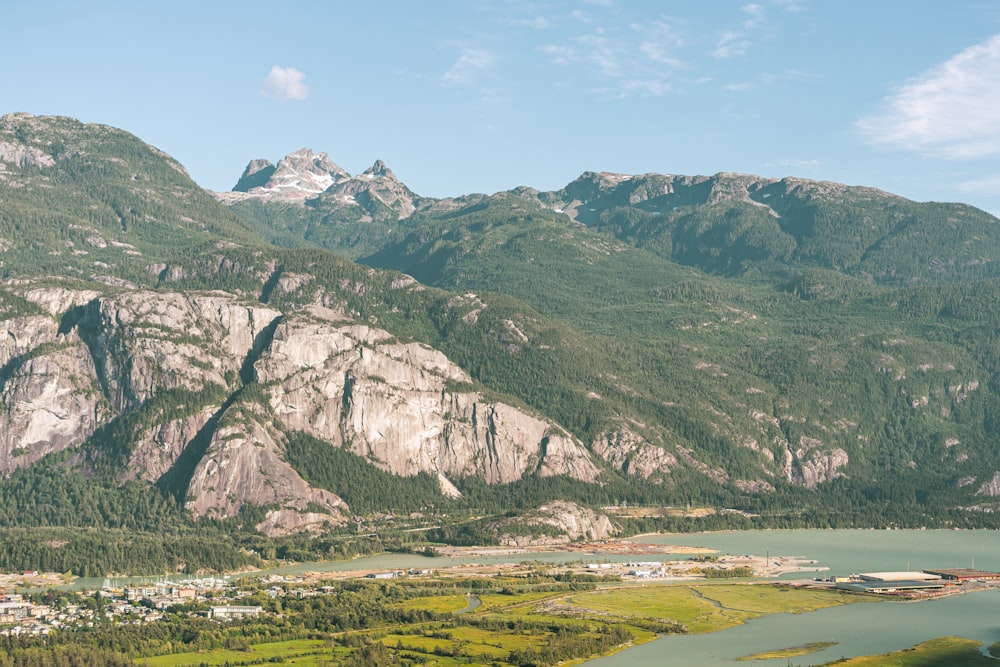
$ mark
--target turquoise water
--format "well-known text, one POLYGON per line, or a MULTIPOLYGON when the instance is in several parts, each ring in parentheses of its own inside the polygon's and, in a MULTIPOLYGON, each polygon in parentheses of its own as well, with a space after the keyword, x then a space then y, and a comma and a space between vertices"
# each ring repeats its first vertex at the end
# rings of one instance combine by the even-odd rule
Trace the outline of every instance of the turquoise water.
MULTIPOLYGON (((765 530, 757 531, 662 535, 643 537, 642 541, 664 544, 707 546, 723 553, 761 555, 798 556, 818 560, 819 564, 830 568, 830 574, 844 575, 859 572, 913 570, 940 568, 974 567, 1000 571, 1000 531, 908 530, 765 530)), ((798 579, 803 575, 790 575, 798 579)))
MULTIPOLYGON (((757 619, 731 629, 703 635, 665 637, 606 658, 586 662, 587 667, 645 667, 672 665, 688 667, 787 666, 788 659, 747 662, 736 662, 737 657, 814 642, 838 642, 824 651, 792 659, 794 665, 817 665, 848 657, 900 650, 935 637, 954 635, 982 641, 986 646, 1000 640, 1000 591, 988 591, 914 603, 889 601, 848 605, 799 615, 780 614, 757 619)), ((663 543, 707 546, 732 554, 803 556, 830 568, 830 574, 849 574, 854 572, 959 567, 1000 570, 1000 531, 948 531, 798 530, 794 531, 759 531, 650 537, 643 540, 663 543)))
MULTIPOLYGON (((669 636, 612 656, 587 662, 588 667, 705 667, 788 666, 788 659, 736 663, 737 657, 814 642, 838 642, 835 646, 821 652, 792 659, 793 665, 816 665, 847 657, 899 650, 938 636, 955 635, 981 641, 988 645, 1000 640, 1000 591, 990 591, 915 603, 893 602, 859 603, 799 615, 779 614, 750 621, 744 625, 711 634, 688 636, 669 636)), ((857 572, 965 567, 1000 571, 1000 531, 884 530, 792 530, 788 531, 754 531, 646 536, 639 541, 713 548, 723 553, 799 557, 818 561, 818 566, 830 568, 822 574, 845 575, 857 572)), ((303 563, 249 575, 278 573, 292 575, 301 573, 361 569, 437 568, 464 563, 494 564, 519 560, 553 563, 578 561, 635 560, 635 556, 608 557, 554 552, 521 555, 455 558, 389 554, 347 561, 303 563)), ((687 556, 643 555, 641 561, 668 560, 687 556)), ((813 578, 817 573, 786 574, 783 578, 813 578)), ((75 586, 98 586, 102 580, 80 580, 75 586)))
POLYGON ((838 642, 835 646, 820 652, 791 659, 793 665, 817 665, 848 657, 881 653, 904 649, 931 638, 952 635, 979 640, 988 645, 1000 640, 1000 619, 996 613, 1000 602, 1000 591, 988 591, 914 603, 892 602, 859 603, 798 615, 780 614, 753 620, 744 625, 710 634, 665 637, 611 656, 583 663, 589 667, 648 667, 670 665, 689 667, 786 666, 789 659, 760 660, 749 662, 736 662, 737 657, 814 642, 838 642))

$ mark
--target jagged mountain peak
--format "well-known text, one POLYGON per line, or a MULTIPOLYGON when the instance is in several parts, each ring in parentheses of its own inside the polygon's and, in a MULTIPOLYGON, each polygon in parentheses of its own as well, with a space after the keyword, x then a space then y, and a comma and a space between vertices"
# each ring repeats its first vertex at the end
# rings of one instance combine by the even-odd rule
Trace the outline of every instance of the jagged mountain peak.
POLYGON ((272 175, 261 189, 268 193, 278 195, 290 199, 305 199, 319 194, 337 182, 350 178, 350 174, 333 162, 325 152, 316 153, 308 148, 302 148, 279 160, 272 175))
POLYGON ((285 156, 275 165, 264 159, 251 160, 231 193, 216 193, 217 198, 226 203, 248 199, 273 200, 300 203, 317 196, 335 184, 351 178, 350 174, 330 159, 326 152, 315 153, 312 149, 304 147, 285 156))
POLYGON ((267 183, 276 170, 276 165, 265 159, 254 159, 249 162, 238 182, 233 188, 233 192, 247 192, 254 188, 266 186, 267 183))
POLYGON ((221 201, 229 204, 247 199, 252 199, 301 204, 330 190, 332 186, 361 179, 368 180, 385 177, 397 180, 385 164, 380 159, 360 176, 353 176, 330 159, 326 152, 316 152, 306 146, 285 156, 275 165, 264 159, 251 160, 233 190, 227 193, 216 193, 216 197, 221 201))
POLYGON ((363 175, 371 177, 390 177, 394 179, 396 178, 393 173, 381 159, 377 159, 371 167, 363 172, 363 175))
POLYGON ((383 160, 379 159, 370 167, 360 174, 352 176, 333 162, 325 152, 317 153, 308 148, 302 148, 286 156, 275 165, 263 160, 254 160, 249 164, 232 192, 214 194, 218 200, 229 205, 245 200, 272 201, 317 207, 330 211, 337 217, 354 221, 396 220, 408 217, 421 206, 433 204, 433 200, 421 198, 400 181, 383 160))

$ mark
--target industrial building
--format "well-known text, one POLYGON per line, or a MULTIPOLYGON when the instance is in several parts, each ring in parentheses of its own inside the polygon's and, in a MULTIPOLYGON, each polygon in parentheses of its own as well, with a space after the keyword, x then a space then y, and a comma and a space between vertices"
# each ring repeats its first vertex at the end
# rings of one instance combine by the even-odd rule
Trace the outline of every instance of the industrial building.
POLYGON ((864 573, 853 576, 848 581, 838 581, 835 586, 839 589, 866 593, 887 594, 896 594, 911 591, 919 591, 936 590, 944 588, 945 584, 941 576, 925 572, 918 572, 904 571, 902 572, 882 572, 864 573))
POLYGON ((969 581, 1000 581, 1000 573, 969 568, 952 568, 948 569, 923 570, 927 573, 938 576, 945 580, 962 582, 969 581))
POLYGON ((882 572, 862 573, 856 576, 862 581, 871 582, 890 582, 913 581, 937 581, 941 579, 941 576, 924 571, 893 571, 889 572, 882 572))

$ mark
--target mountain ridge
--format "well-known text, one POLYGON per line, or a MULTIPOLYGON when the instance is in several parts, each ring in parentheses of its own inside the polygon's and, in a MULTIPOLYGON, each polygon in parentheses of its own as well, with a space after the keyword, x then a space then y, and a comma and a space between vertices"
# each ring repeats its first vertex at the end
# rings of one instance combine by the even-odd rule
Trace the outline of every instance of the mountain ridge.
POLYGON ((988 524, 1000 457, 989 444, 1000 414, 996 336, 995 218, 965 206, 916 203, 869 188, 729 174, 704 177, 586 173, 558 192, 529 189, 440 200, 415 196, 380 160, 358 177, 344 173, 324 154, 298 150, 283 166, 253 160, 240 178, 245 190, 224 207, 157 150, 119 130, 61 119, 14 116, 0 120, 2 164, 0 319, 0 464, 6 474, 22 479, 55 465, 109 490, 138 483, 193 520, 246 521, 272 534, 345 529, 367 509, 415 511, 428 506, 508 513, 559 499, 604 506, 617 502, 734 507, 771 525, 808 520, 816 524, 988 524), (938 240, 929 232, 943 226, 951 236, 938 240), (373 500, 372 484, 391 491, 373 500))
MULTIPOLYGON (((343 239, 366 235, 354 226, 383 222, 386 233, 397 232, 387 226, 417 216, 438 217, 495 197, 515 196, 674 261, 712 273, 740 275, 752 269, 770 272, 785 267, 832 270, 873 282, 900 285, 913 280, 937 280, 932 274, 959 279, 1000 275, 1000 268, 992 259, 1000 249, 1000 221, 987 212, 963 204, 919 203, 876 188, 792 177, 770 178, 722 171, 710 176, 687 176, 649 173, 637 175, 588 171, 557 191, 544 192, 525 186, 491 195, 472 194, 456 198, 435 199, 418 197, 393 175, 390 187, 373 196, 371 188, 352 179, 352 186, 332 183, 324 193, 294 199, 304 209, 293 223, 291 212, 280 239, 266 223, 254 228, 281 245, 316 245, 357 259, 375 248, 356 251, 343 239), (949 228, 948 238, 933 238, 940 225, 949 228), (868 225, 853 225, 847 217, 870 218, 868 225), (360 192, 370 198, 366 207, 353 196, 360 192), (720 248, 726 250, 724 260, 718 258, 720 248)), ((213 193, 252 223, 258 217, 249 201, 268 203, 269 192, 261 190, 236 196, 231 193, 213 193)))

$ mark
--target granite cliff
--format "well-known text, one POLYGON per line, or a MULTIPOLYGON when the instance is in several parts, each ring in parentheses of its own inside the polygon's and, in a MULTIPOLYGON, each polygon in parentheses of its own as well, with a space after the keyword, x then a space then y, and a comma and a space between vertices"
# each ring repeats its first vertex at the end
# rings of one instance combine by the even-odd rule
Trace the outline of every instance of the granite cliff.
POLYGON ((225 293, 122 290, 106 295, 83 289, 18 281, 3 287, 44 312, 2 320, 0 353, 3 411, 0 416, 0 470, 5 473, 30 464, 50 453, 84 444, 95 432, 166 395, 187 397, 169 415, 137 427, 127 448, 123 479, 142 479, 175 487, 194 516, 234 517, 245 504, 272 507, 285 518, 262 525, 273 533, 316 519, 314 508, 324 510, 326 523, 342 523, 349 510, 341 499, 323 489, 312 489, 285 460, 283 448, 286 433, 300 431, 350 451, 386 471, 404 477, 426 472, 440 478, 443 492, 455 493, 451 480, 476 475, 491 484, 509 484, 528 474, 563 475, 593 483, 600 474, 586 447, 555 422, 472 391, 470 376, 438 351, 418 343, 403 343, 382 329, 352 320, 344 312, 316 305, 284 312, 225 293))

